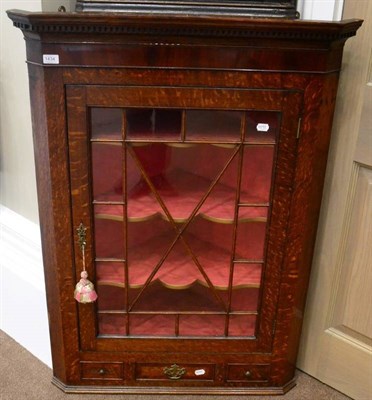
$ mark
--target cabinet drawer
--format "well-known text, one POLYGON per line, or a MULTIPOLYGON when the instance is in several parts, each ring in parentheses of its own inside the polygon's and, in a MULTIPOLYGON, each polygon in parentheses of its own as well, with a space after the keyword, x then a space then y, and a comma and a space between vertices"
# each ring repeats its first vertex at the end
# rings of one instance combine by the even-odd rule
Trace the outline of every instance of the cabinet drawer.
POLYGON ((228 364, 227 371, 227 381, 232 382, 239 382, 264 381, 268 380, 270 366, 267 364, 228 364))
POLYGON ((80 362, 81 368, 81 378, 87 380, 123 380, 123 363, 118 362, 114 363, 91 362, 87 361, 87 362, 80 362))
POLYGON ((149 364, 136 363, 135 378, 137 380, 167 380, 171 381, 184 380, 204 380, 213 381, 215 378, 215 364, 185 364, 181 363, 175 364, 176 363, 159 364, 155 363, 149 364))

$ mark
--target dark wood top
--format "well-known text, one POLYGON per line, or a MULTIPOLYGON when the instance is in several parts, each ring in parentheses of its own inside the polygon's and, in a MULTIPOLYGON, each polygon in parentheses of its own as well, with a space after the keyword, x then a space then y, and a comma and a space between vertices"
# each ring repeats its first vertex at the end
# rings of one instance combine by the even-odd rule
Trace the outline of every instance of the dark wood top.
POLYGON ((162 36, 166 35, 208 37, 261 38, 266 39, 324 41, 333 41, 344 40, 355 35, 357 30, 362 25, 362 20, 355 19, 336 22, 326 22, 267 18, 263 19, 259 18, 241 17, 211 16, 168 15, 152 13, 151 14, 135 13, 52 13, 30 12, 18 10, 8 10, 7 14, 15 26, 26 32, 42 33, 105 34, 116 34, 162 36))

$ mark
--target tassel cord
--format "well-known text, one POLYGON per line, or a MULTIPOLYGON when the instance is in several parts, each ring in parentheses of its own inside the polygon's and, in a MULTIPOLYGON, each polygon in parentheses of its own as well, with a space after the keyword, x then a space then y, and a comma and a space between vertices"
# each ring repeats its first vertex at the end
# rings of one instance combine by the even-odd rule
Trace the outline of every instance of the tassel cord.
POLYGON ((81 249, 82 253, 82 257, 83 271, 86 271, 85 253, 85 245, 82 245, 81 249))

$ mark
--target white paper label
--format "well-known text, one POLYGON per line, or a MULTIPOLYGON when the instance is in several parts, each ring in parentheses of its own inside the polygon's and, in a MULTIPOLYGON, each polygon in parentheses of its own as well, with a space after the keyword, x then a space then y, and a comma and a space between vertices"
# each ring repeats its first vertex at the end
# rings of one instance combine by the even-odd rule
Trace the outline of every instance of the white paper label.
POLYGON ((200 376, 205 374, 207 372, 203 369, 197 369, 199 370, 195 370, 195 372, 194 372, 196 376, 200 376))
POLYGON ((59 55, 55 54, 43 54, 43 63, 46 64, 59 64, 59 55))
POLYGON ((267 132, 269 129, 269 124, 265 123, 258 123, 256 127, 257 131, 262 132, 267 132))

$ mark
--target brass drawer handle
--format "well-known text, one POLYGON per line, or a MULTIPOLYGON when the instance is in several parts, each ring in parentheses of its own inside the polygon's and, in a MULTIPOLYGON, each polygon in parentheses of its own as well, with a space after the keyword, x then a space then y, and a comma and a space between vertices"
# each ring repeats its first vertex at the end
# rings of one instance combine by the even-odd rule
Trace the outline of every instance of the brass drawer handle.
POLYGON ((170 379, 177 380, 181 378, 186 372, 186 369, 181 367, 176 364, 174 364, 170 366, 172 367, 165 367, 163 370, 164 374, 170 379))
POLYGON ((107 371, 103 368, 102 368, 97 372, 101 375, 107 374, 106 373, 107 371))
POLYGON ((252 374, 251 373, 248 369, 245 373, 245 377, 248 378, 250 378, 252 374))

